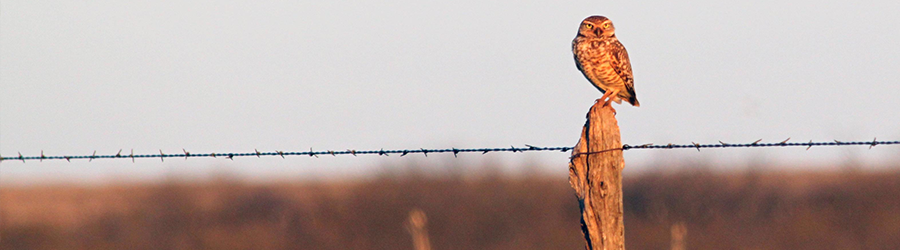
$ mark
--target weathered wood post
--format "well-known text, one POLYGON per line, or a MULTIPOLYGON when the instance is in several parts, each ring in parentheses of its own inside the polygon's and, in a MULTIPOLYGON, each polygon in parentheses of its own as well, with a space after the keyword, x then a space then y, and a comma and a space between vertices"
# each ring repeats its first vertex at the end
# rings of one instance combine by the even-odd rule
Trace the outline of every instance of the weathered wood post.
POLYGON ((587 114, 587 120, 583 128, 581 136, 573 151, 569 167, 569 180, 576 193, 582 213, 581 225, 586 242, 586 249, 591 250, 601 249, 608 250, 624 249, 624 234, 622 188, 622 172, 624 164, 620 134, 613 108, 608 106, 604 107, 602 102, 596 102, 587 114))

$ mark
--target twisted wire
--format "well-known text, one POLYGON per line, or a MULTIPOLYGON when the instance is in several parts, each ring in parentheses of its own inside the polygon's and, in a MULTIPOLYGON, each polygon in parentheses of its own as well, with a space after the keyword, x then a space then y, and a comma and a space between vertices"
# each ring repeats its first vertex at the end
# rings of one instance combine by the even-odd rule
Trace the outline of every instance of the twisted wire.
MULTIPOLYGON (((95 150, 92 155, 44 155, 43 150, 39 156, 24 156, 20 153, 16 156, 0 156, 0 162, 12 160, 20 161, 39 160, 64 160, 68 161, 82 159, 87 159, 91 162, 95 159, 129 159, 133 160, 141 158, 158 158, 163 161, 167 158, 186 158, 207 157, 232 159, 236 157, 246 157, 279 156, 283 158, 287 156, 307 156, 311 157, 349 155, 372 155, 387 156, 394 155, 405 156, 411 154, 422 154, 426 157, 430 154, 452 153, 456 156, 461 153, 471 153, 475 152, 485 154, 491 152, 516 152, 539 151, 553 151, 566 152, 573 149, 573 147, 539 147, 526 144, 525 148, 512 146, 505 148, 473 148, 407 149, 354 150, 350 149, 339 151, 330 150, 322 151, 315 151, 311 149, 307 151, 271 151, 263 152, 256 150, 248 152, 204 153, 194 154, 183 149, 181 153, 164 154, 161 149, 158 154, 134 154, 133 150, 128 154, 122 154, 121 150, 115 154, 105 154, 97 155, 95 150)), ((722 142, 710 144, 693 143, 689 144, 667 144, 663 145, 645 144, 634 146, 625 144, 620 148, 607 149, 599 152, 585 152, 578 155, 600 153, 615 150, 652 149, 682 149, 691 148, 699 150, 705 148, 734 148, 745 147, 749 148, 766 147, 804 147, 808 150, 813 147, 826 146, 867 146, 871 148, 877 145, 898 145, 900 141, 879 141, 875 139, 871 141, 844 141, 816 142, 812 141, 806 142, 789 142, 789 139, 776 143, 762 143, 758 140, 752 143, 742 143, 734 144, 722 142)))

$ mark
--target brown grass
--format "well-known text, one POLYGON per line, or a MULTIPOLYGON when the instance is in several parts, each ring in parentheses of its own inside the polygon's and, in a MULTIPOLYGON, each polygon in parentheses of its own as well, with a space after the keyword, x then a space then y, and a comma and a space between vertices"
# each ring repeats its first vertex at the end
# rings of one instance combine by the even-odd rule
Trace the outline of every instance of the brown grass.
MULTIPOLYGON (((252 184, 229 181, 198 183, 172 182, 152 185, 4 187, 0 191, 0 249, 412 249, 412 240, 402 225, 411 209, 419 208, 428 214, 428 233, 434 249, 583 249, 579 221, 579 213, 574 194, 565 177, 531 176, 512 178, 494 174, 477 178, 410 175, 343 183, 294 183, 252 184)), ((701 171, 624 176, 626 245, 630 249, 666 249, 670 247, 672 226, 682 222, 686 229, 686 249, 900 249, 900 173, 756 173, 726 174, 701 171)))

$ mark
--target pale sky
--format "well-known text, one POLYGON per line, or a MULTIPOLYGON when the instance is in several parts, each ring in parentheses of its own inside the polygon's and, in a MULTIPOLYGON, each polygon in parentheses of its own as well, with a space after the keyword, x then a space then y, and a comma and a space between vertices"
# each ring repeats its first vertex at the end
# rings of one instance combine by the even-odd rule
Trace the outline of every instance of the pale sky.
MULTIPOLYGON (((624 144, 656 143, 775 142, 791 137, 792 141, 869 140, 898 140, 900 133, 900 2, 894 1, 543 1, 391 1, 84 1, 2 1, 0 13, 0 155, 65 155, 114 154, 120 149, 137 153, 218 152, 282 151, 472 147, 571 146, 577 141, 586 111, 601 94, 576 70, 569 46, 583 17, 600 14, 612 19, 632 61, 640 107, 616 106, 624 144)), ((548 172, 566 174, 568 153, 499 153, 433 157, 310 157, 218 159, 124 160, 4 162, 0 166, 0 183, 30 182, 36 180, 98 180, 145 179, 227 172, 252 178, 309 178, 369 175, 396 165, 437 165, 503 163, 515 169, 530 161, 548 172)), ((900 162, 899 146, 840 148, 714 149, 702 151, 626 151, 626 164, 632 170, 650 170, 674 160, 703 161, 730 166, 763 163, 777 165, 814 165, 820 168, 852 162, 866 163, 868 168, 900 162)))

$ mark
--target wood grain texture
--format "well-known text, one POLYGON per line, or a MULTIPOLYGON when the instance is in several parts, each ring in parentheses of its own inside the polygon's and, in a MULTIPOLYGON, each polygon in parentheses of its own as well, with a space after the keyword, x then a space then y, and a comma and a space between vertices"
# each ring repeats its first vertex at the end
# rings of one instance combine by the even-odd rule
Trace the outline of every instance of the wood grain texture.
POLYGON ((622 172, 624 164, 620 134, 614 111, 610 106, 602 106, 603 102, 596 102, 590 110, 580 138, 573 151, 569 167, 569 180, 576 193, 582 213, 582 229, 586 242, 586 249, 590 250, 599 249, 624 249, 624 234, 622 188, 622 172))

